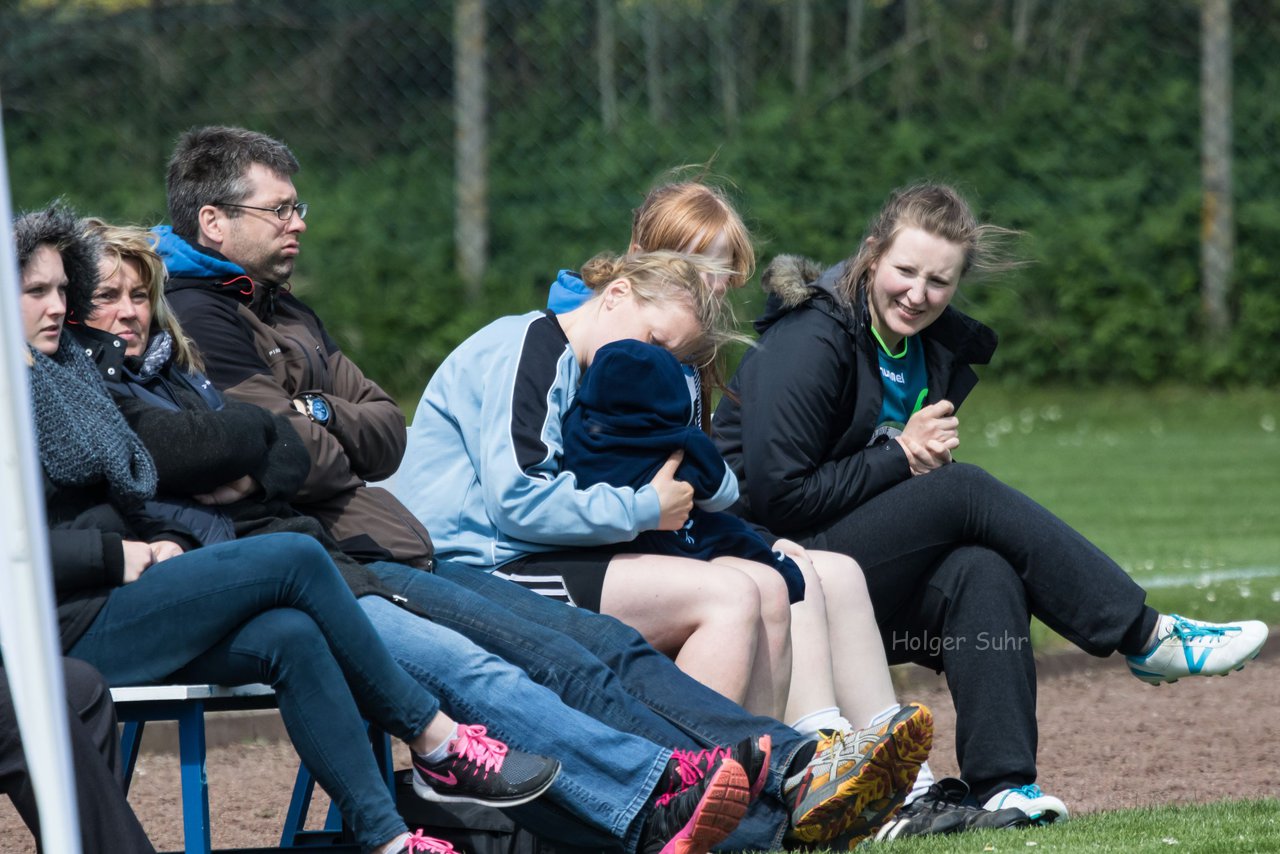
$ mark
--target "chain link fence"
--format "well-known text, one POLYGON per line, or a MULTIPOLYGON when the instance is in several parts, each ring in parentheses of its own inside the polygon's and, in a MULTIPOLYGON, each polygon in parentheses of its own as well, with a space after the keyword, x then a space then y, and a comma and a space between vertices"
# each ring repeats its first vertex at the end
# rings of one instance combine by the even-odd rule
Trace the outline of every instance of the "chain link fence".
POLYGON ((163 170, 177 133, 195 124, 224 123, 253 127, 286 140, 304 163, 296 184, 313 209, 297 281, 367 368, 403 396, 413 394, 448 349, 490 316, 535 307, 554 272, 604 249, 625 249, 632 206, 674 165, 727 184, 758 236, 762 260, 785 250, 835 262, 853 248, 866 222, 893 186, 926 177, 956 182, 991 220, 1023 229, 1028 269, 967 294, 972 310, 1001 327, 1005 372, 1021 379, 1152 379, 1171 369, 1194 379, 1237 378, 1232 362, 1262 358, 1261 381, 1280 379, 1274 358, 1248 343, 1276 344, 1280 299, 1261 292, 1280 230, 1280 163, 1268 155, 1278 131, 1278 0, 593 0, 458 0, 453 4, 406 0, 105 0, 62 3, 0 0, 0 94, 17 208, 65 195, 86 212, 146 224, 164 219, 163 170), (1224 327, 1211 323, 1200 262, 1202 237, 1225 230, 1224 327), (1202 102, 1221 105, 1216 139, 1227 170, 1211 197, 1205 194, 1202 102), (1215 9, 1230 22, 1217 82, 1201 80, 1209 13, 1215 9))

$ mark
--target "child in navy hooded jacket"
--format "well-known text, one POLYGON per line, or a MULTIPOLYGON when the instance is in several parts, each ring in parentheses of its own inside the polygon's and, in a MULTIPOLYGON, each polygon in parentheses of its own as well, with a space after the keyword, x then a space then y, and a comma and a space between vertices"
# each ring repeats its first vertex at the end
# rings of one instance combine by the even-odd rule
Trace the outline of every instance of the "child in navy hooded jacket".
POLYGON ((791 558, 772 552, 762 537, 740 519, 722 511, 738 500, 738 482, 708 436, 691 424, 691 401, 683 370, 674 356, 660 347, 629 339, 607 344, 598 350, 579 387, 577 399, 563 422, 563 469, 573 472, 581 489, 599 483, 637 488, 649 483, 673 452, 683 449, 684 457, 675 477, 692 485, 696 504, 685 525, 680 531, 646 531, 626 546, 630 550, 708 560, 715 557, 733 556, 771 565, 784 577, 791 603, 803 600, 804 582, 800 570, 791 558))

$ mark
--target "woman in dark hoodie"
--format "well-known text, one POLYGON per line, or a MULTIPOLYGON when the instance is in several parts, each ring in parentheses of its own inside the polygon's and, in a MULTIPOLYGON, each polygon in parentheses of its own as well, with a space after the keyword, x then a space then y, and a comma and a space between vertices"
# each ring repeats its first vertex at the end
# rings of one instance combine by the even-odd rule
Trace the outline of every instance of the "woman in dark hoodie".
MULTIPOLYGON (((864 572, 890 663, 912 661, 945 671, 957 710, 957 751, 962 774, 987 809, 1018 807, 1040 823, 1067 817, 1062 801, 1036 788, 1035 664, 1026 634, 1033 615, 1092 655, 1126 654, 1133 675, 1152 684, 1194 674, 1226 674, 1257 655, 1268 629, 1258 620, 1222 626, 1158 613, 1145 604, 1145 593, 1117 564, 1048 511, 975 466, 951 462, 958 440, 957 408, 977 382, 971 365, 988 363, 997 343, 993 331, 949 306, 964 273, 989 265, 990 239, 1009 231, 978 223, 967 203, 946 185, 918 185, 894 192, 853 257, 825 273, 800 259, 780 257, 763 276, 770 303, 758 325, 760 344, 744 357, 714 418, 717 444, 743 484, 740 513, 810 548, 834 550, 854 557, 864 572)), ((909 805, 900 821, 914 819, 909 805)))
MULTIPOLYGON (((98 276, 98 245, 67 208, 56 205, 14 223, 21 271, 21 311, 32 362, 30 381, 51 535, 51 553, 63 651, 90 662, 114 685, 163 681, 228 683, 269 682, 278 694, 280 711, 299 754, 342 810, 365 849, 383 854, 406 851, 452 852, 449 843, 410 836, 368 750, 359 708, 380 726, 410 744, 416 760, 434 767, 438 751, 468 762, 504 780, 500 742, 481 739, 468 751, 452 752, 445 739, 455 726, 432 697, 393 661, 320 545, 310 538, 286 533, 203 548, 189 529, 144 507, 157 486, 155 464, 110 400, 94 367, 62 327, 68 313, 87 317, 98 276)), ((538 794, 550 785, 558 766, 539 757, 524 757, 516 764, 534 767, 520 783, 525 793, 538 794)))

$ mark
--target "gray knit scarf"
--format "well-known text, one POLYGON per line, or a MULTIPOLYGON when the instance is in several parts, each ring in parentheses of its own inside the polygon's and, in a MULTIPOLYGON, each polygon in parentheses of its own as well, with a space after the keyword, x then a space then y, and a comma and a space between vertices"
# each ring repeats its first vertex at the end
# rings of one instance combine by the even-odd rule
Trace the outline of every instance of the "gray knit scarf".
POLYGON ((112 401, 96 368, 64 329, 58 351, 51 357, 32 350, 31 387, 40 458, 45 474, 57 485, 87 485, 106 480, 113 499, 146 499, 155 493, 157 474, 153 461, 112 401))

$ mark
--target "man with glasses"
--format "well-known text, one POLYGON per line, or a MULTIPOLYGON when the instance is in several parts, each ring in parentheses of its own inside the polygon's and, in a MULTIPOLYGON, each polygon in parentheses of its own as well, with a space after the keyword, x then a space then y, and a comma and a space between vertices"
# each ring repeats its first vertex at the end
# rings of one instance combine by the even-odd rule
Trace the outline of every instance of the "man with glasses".
MULTIPOLYGON (((312 472, 292 504, 322 521, 344 552, 364 563, 417 611, 521 668, 572 706, 612 727, 688 751, 677 756, 682 783, 699 780, 724 752, 704 749, 732 743, 751 767, 760 735, 770 736, 773 757, 767 766, 747 768, 758 797, 727 848, 776 850, 785 836, 818 844, 846 831, 864 835, 898 805, 912 784, 899 778, 927 712, 909 705, 877 728, 810 740, 773 719, 756 717, 686 675, 631 628, 611 618, 561 604, 470 567, 433 561, 427 531, 391 493, 364 484, 394 474, 407 445, 404 417, 391 398, 344 356, 313 312, 287 290, 307 213, 291 181, 299 165, 285 144, 261 134, 237 128, 204 127, 183 134, 170 161, 167 185, 171 226, 155 229, 171 277, 165 291, 185 330, 199 348, 209 379, 228 396, 289 416, 311 456, 312 472)), ((234 501, 257 487, 236 482, 219 490, 234 501)))
MULTIPOLYGON (((360 371, 332 340, 315 314, 288 291, 309 206, 300 201, 292 180, 300 165, 285 144, 250 130, 216 126, 193 129, 181 137, 170 162, 167 183, 171 226, 155 229, 171 277, 165 292, 187 332, 200 348, 209 378, 228 395, 289 417, 311 454, 311 472, 294 501, 299 510, 321 519, 345 552, 362 560, 391 560, 423 568, 430 564, 431 546, 426 530, 385 490, 365 486, 365 482, 386 479, 396 470, 405 447, 405 418, 391 397, 360 371)), ((234 480, 218 492, 228 502, 250 497, 257 484, 234 480)))

